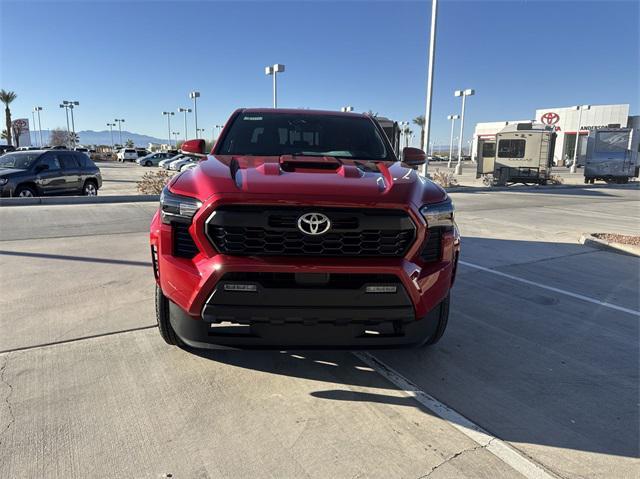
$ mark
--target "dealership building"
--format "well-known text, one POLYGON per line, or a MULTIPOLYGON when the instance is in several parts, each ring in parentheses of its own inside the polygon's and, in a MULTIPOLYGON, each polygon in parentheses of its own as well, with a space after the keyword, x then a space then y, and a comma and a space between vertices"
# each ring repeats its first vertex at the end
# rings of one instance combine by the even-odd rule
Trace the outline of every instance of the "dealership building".
MULTIPOLYGON (((544 108, 536 110, 534 119, 479 123, 475 126, 472 155, 476 154, 478 139, 490 140, 495 138, 495 134, 502 130, 506 125, 516 123, 534 123, 546 125, 553 127, 557 134, 554 156, 554 164, 559 165, 564 164, 564 160, 573 158, 578 131, 581 138, 588 135, 589 131, 597 128, 616 127, 626 127, 633 128, 631 150, 638 151, 640 139, 640 116, 629 116, 629 104, 615 104, 613 105, 590 105, 578 109, 574 106, 570 107, 544 108)), ((585 154, 586 142, 581 140, 579 152, 580 156, 585 154)))

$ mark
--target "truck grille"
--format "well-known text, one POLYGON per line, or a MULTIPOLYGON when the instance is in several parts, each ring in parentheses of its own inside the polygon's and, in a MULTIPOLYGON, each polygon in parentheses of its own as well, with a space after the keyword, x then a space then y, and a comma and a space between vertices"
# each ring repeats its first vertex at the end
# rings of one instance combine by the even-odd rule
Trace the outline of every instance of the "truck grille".
POLYGON ((198 254, 198 249, 188 230, 189 226, 188 224, 175 224, 172 226, 173 232, 173 256, 185 258, 192 258, 198 254))
POLYGON ((415 226, 405 211, 399 210, 330 208, 312 208, 260 206, 225 205, 219 208, 207 222, 206 231, 208 237, 220 253, 232 255, 355 257, 399 257, 404 255, 415 239, 415 226), (325 214, 331 220, 331 228, 327 233, 315 236, 302 233, 297 226, 297 220, 303 213, 314 212, 325 214))

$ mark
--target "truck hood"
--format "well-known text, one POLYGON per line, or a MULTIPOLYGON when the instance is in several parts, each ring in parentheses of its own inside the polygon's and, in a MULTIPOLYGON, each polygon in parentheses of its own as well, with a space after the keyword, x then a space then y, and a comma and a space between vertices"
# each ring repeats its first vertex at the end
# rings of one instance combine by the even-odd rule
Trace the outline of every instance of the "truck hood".
POLYGON ((376 162, 354 159, 338 159, 333 157, 285 156, 265 156, 211 155, 196 168, 181 174, 171 182, 170 188, 174 193, 194 197, 204 202, 214 194, 242 193, 248 197, 270 195, 282 197, 314 198, 315 200, 346 201, 357 203, 421 204, 438 202, 446 199, 446 194, 442 188, 420 175, 413 169, 399 162, 376 162))

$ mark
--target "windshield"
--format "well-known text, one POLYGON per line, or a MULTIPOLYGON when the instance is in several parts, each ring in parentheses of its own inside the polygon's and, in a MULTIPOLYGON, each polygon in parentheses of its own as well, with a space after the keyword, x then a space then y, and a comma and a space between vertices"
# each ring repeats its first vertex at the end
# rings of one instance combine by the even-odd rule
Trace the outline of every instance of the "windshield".
POLYGON ((42 153, 22 152, 15 152, 13 153, 8 153, 0 157, 0 168, 6 168, 21 169, 25 170, 30 168, 36 160, 42 153))
POLYGON ((267 156, 293 155, 324 156, 372 160, 395 160, 388 151, 373 122, 367 118, 332 115, 273 113, 242 113, 236 118, 224 140, 218 154, 256 155, 267 156))

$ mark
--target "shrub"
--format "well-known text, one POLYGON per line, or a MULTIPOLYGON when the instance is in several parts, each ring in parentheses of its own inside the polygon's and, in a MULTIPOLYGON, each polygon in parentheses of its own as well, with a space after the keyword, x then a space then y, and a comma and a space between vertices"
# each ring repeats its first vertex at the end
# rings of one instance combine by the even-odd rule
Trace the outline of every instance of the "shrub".
POLYGON ((173 175, 165 170, 157 170, 159 171, 145 173, 141 179, 137 183, 137 190, 142 194, 160 194, 165 186, 172 177, 173 175))
POLYGON ((559 185, 563 184, 563 178, 558 175, 550 175, 549 180, 548 178, 548 183, 554 185, 559 185))
POLYGON ((446 171, 441 171, 437 168, 431 175, 433 181, 440 185, 444 188, 446 188, 459 185, 455 177, 453 173, 446 171))

